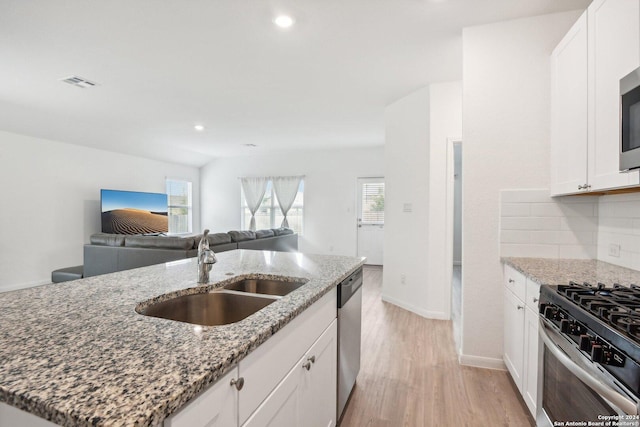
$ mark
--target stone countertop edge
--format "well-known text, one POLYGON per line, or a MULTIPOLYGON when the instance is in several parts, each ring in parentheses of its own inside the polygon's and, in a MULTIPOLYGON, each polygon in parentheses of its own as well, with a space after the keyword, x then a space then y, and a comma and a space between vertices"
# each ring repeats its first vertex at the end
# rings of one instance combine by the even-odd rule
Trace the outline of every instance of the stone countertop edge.
POLYGON ((558 259, 538 258, 502 257, 500 262, 510 266, 530 279, 541 285, 558 285, 567 284, 571 281, 581 284, 587 282, 594 285, 600 282, 608 287, 618 284, 625 286, 633 284, 640 284, 640 271, 619 266, 602 261, 589 259, 558 259))
POLYGON ((241 250, 218 253, 218 262, 213 267, 208 287, 217 288, 240 276, 265 277, 281 276, 309 279, 305 285, 241 321, 227 325, 207 327, 140 315, 134 311, 136 306, 167 293, 178 295, 192 293, 197 286, 197 266, 195 258, 78 280, 0 293, 0 361, 0 401, 63 426, 157 426, 223 375, 270 337, 364 264, 364 258, 241 250))

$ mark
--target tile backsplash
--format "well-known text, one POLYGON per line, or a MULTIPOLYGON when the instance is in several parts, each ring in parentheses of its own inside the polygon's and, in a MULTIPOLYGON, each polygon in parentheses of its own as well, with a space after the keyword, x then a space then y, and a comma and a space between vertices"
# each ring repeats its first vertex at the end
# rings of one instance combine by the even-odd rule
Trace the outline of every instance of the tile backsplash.
POLYGON ((525 190, 501 190, 500 229, 500 256, 555 258, 572 258, 591 259, 596 258, 598 251, 598 198, 594 196, 551 198, 548 189, 529 189, 525 190))
POLYGON ((554 258, 584 258, 597 259, 640 271, 640 193, 599 196, 578 196, 550 198, 548 189, 527 189, 525 190, 502 190, 500 200, 500 244, 501 256, 554 258))
POLYGON ((640 270, 640 193, 605 196, 599 197, 599 223, 597 241, 597 258, 610 263, 634 269, 640 270))

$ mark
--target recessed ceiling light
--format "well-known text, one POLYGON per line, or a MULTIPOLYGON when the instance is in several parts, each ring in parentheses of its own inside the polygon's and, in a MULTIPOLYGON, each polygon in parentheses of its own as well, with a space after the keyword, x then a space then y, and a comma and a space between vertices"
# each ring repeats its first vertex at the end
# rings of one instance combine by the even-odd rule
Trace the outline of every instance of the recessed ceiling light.
POLYGON ((282 28, 288 28, 292 26, 294 22, 293 18, 287 15, 280 15, 274 19, 274 23, 279 27, 282 28))
POLYGON ((195 125, 194 128, 197 131, 203 131, 205 126, 197 124, 199 125, 195 125))

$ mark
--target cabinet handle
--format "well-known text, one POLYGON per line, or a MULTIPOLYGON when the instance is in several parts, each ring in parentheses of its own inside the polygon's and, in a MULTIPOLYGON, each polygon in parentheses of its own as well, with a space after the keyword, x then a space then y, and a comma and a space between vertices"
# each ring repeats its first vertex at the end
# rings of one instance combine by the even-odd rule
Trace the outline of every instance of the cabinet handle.
POLYGON ((514 279, 510 278, 508 280, 509 283, 513 283, 516 281, 514 279))
POLYGON ((301 366, 308 371, 310 370, 312 364, 314 364, 316 359, 315 356, 315 355, 308 357, 306 362, 301 366))
POLYGON ((581 190, 585 188, 583 185, 579 185, 578 188, 578 190, 581 190))
POLYGON ((235 378, 230 381, 230 385, 233 386, 235 386, 238 391, 242 389, 244 385, 244 378, 242 377, 237 378, 239 379, 235 379, 235 378))
POLYGON ((534 297, 533 300, 534 303, 536 303, 540 300, 539 299, 534 297))
POLYGON ((524 307, 525 306, 517 305, 517 309, 520 310, 522 310, 524 307))

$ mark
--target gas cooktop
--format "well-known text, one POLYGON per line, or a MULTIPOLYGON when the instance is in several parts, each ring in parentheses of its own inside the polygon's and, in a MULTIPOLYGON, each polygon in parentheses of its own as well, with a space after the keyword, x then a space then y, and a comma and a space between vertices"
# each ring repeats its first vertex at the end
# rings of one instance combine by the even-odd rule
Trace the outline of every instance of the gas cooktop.
POLYGON ((568 285, 561 285, 557 286, 557 292, 586 310, 599 319, 615 328, 640 345, 640 286, 634 285, 627 287, 616 284, 611 288, 606 288, 604 284, 592 285, 587 283, 579 284, 572 282, 568 285))

